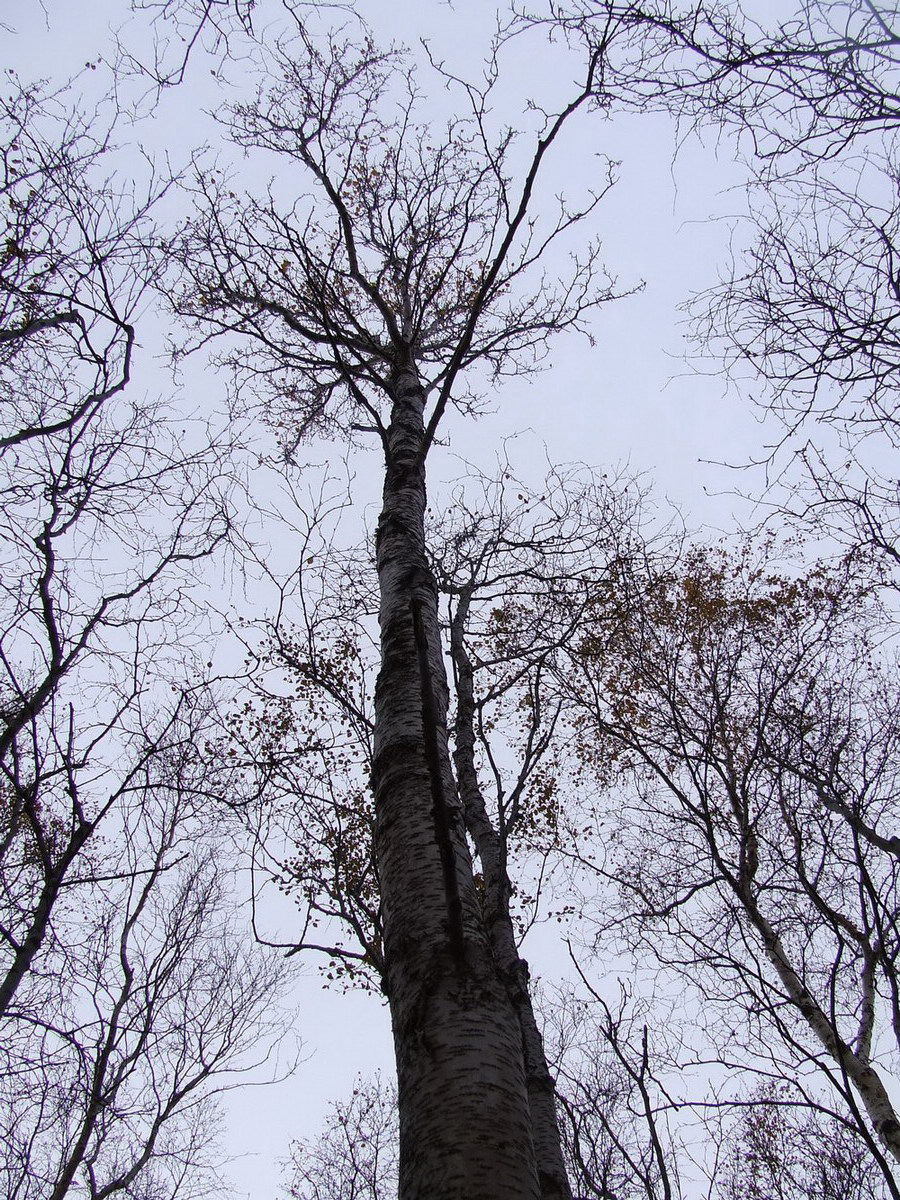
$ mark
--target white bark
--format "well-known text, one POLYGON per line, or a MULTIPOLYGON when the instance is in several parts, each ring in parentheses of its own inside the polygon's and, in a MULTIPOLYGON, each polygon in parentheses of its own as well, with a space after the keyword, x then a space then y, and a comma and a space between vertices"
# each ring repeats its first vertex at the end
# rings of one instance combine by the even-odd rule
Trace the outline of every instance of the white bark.
POLYGON ((376 803, 375 843, 383 911, 387 991, 391 1009, 397 1066, 400 1122, 400 1200, 539 1200, 540 1191, 533 1144, 519 1024, 485 937, 450 761, 446 728, 447 690, 438 625, 436 587, 427 566, 424 535, 425 469, 422 451, 424 395, 411 362, 395 372, 392 416, 387 438, 384 495, 377 535, 382 663, 376 688, 376 719, 373 781, 376 803))
POLYGON ((527 963, 520 958, 509 907, 511 891, 506 864, 505 843, 489 818, 475 767, 474 696, 473 668, 464 643, 464 630, 472 592, 463 589, 451 629, 451 652, 457 677, 457 705, 454 758, 466 822, 481 863, 484 883, 484 919, 492 951, 519 1021, 535 1153, 543 1200, 572 1200, 563 1158, 555 1099, 555 1083, 547 1064, 542 1037, 536 1020, 528 987, 527 963))
POLYGON ((767 958, 774 968, 789 998, 842 1073, 855 1089, 882 1144, 895 1161, 900 1162, 900 1124, 886 1088, 864 1053, 858 1053, 840 1036, 835 1022, 822 1010, 791 963, 780 937, 759 909, 746 884, 742 882, 737 887, 747 913, 760 935, 767 958))

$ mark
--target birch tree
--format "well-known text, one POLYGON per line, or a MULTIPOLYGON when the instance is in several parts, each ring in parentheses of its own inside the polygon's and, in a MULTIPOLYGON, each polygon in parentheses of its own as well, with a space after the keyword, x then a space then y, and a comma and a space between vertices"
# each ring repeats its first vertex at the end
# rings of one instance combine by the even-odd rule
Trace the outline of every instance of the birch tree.
POLYGON ((420 99, 400 57, 370 43, 312 42, 297 22, 297 33, 268 52, 258 100, 231 108, 225 121, 238 146, 272 155, 278 172, 267 197, 238 196, 234 182, 208 173, 199 180, 194 202, 202 214, 172 249, 185 271, 173 303, 196 326, 201 340, 227 337, 240 397, 264 391, 269 420, 280 430, 288 453, 314 432, 375 439, 385 466, 382 505, 375 536, 380 648, 372 747, 375 852, 382 924, 385 987, 390 1004, 398 1071, 401 1197, 568 1196, 551 1101, 539 1110, 529 1102, 523 1036, 509 984, 495 958, 485 926, 448 747, 448 695, 438 617, 438 594, 425 536, 427 458, 450 411, 473 416, 484 402, 478 389, 534 368, 556 331, 585 331, 592 311, 613 294, 592 244, 572 258, 569 275, 555 283, 540 273, 546 251, 594 212, 608 181, 574 208, 561 200, 554 215, 539 221, 530 209, 550 151, 566 125, 592 101, 594 60, 564 108, 541 119, 533 148, 526 153, 510 130, 495 132, 490 103, 498 73, 492 61, 484 87, 459 84, 437 69, 432 79, 455 88, 469 114, 430 129, 418 115, 420 99))
POLYGON ((175 428, 163 405, 131 396, 139 313, 157 269, 151 209, 164 184, 151 178, 143 197, 111 176, 111 111, 80 112, 70 92, 30 86, 10 75, 0 110, 0 191, 4 224, 0 253, 0 849, 0 1190, 5 1197, 191 1196, 205 1191, 214 1175, 209 1150, 214 1133, 212 1094, 248 1062, 249 1043, 278 1031, 273 1015, 284 966, 249 952, 236 933, 229 894, 231 882, 209 824, 229 782, 227 767, 204 757, 215 715, 200 650, 194 571, 227 542, 231 526, 226 445, 202 434, 192 448, 184 419, 175 428))
MULTIPOLYGON (((890 915, 895 877, 875 776, 891 790, 893 710, 888 683, 863 682, 852 717, 840 711, 840 685, 834 682, 823 711, 798 700, 799 724, 768 725, 764 749, 756 739, 764 721, 732 699, 774 705, 805 672, 790 630, 782 628, 777 643, 797 673, 764 657, 752 625, 781 603, 799 641, 810 631, 789 586, 747 604, 732 643, 719 627, 674 649, 639 636, 632 648, 651 675, 672 727, 663 734, 626 665, 622 675, 642 699, 598 687, 597 711, 616 703, 619 735, 607 717, 598 720, 604 738, 618 736, 630 750, 609 756, 638 783, 643 834, 620 881, 646 905, 645 947, 667 920, 694 949, 691 969, 738 979, 757 1027, 770 1021, 786 1048, 776 1070, 812 1065, 835 1087, 837 1118, 852 1124, 851 1143, 869 1154, 865 1188, 895 1191, 896 1115, 880 1072, 890 1031, 895 979, 890 915), (649 878, 664 821, 654 778, 683 806, 671 820, 699 833, 700 852, 712 860, 709 877, 691 877, 697 844, 679 847, 673 834, 670 860, 649 878), (747 645, 760 652, 736 685, 747 645), (848 872, 860 878, 859 897, 844 885, 848 872), (703 906, 712 893, 726 897, 719 908, 703 906), (678 656, 696 654, 693 672, 678 656), (689 687, 703 677, 709 694, 689 687)), ((800 156, 804 172, 867 134, 892 131, 893 32, 889 15, 864 4, 808 5, 802 21, 756 39, 728 12, 698 10, 681 21, 664 5, 654 12, 591 3, 562 18, 587 36, 597 91, 627 107, 667 106, 740 124, 754 136, 771 187, 772 163, 800 156), (619 33, 620 68, 607 69, 619 33)), ((814 185, 782 185, 782 203, 794 187, 800 203, 785 205, 756 248, 749 278, 730 283, 712 321, 729 331, 737 359, 760 359, 766 376, 775 380, 788 422, 825 419, 847 436, 840 449, 854 452, 874 428, 891 435, 890 400, 894 369, 892 289, 896 240, 893 208, 877 214, 843 187, 816 176, 814 185)), ((894 556, 895 534, 873 501, 894 502, 890 476, 865 478, 855 492, 837 468, 813 457, 814 511, 836 513, 879 552, 894 556)), ((698 622, 713 626, 726 608, 739 613, 741 600, 688 596, 698 622)), ((819 615, 827 623, 829 597, 811 582, 804 599, 823 602, 819 615)), ((464 681, 470 661, 457 641, 456 665, 464 681)), ((660 604, 678 607, 660 584, 660 604)), ((857 665, 867 659, 860 643, 852 654, 857 665)), ((671 609, 657 615, 665 628, 671 609)))
MULTIPOLYGON (((570 703, 553 679, 563 660, 631 535, 641 495, 632 482, 596 478, 584 469, 551 469, 538 491, 521 482, 506 459, 493 479, 472 471, 453 485, 447 502, 427 517, 428 553, 438 588, 443 639, 452 667, 449 741, 460 787, 465 828, 477 851, 476 887, 493 954, 513 998, 522 1035, 531 1108, 549 1107, 548 1066, 535 1005, 519 943, 526 932, 560 905, 567 910, 569 848, 577 804, 568 790, 576 781, 568 752, 570 703)), ((369 620, 377 608, 365 547, 340 549, 337 532, 349 499, 341 487, 314 493, 307 510, 291 518, 283 500, 278 510, 299 536, 300 562, 279 603, 280 618, 249 670, 256 696, 233 715, 231 752, 250 779, 245 791, 260 797, 252 828, 259 879, 271 876, 297 906, 299 928, 281 947, 319 955, 325 982, 332 986, 380 986, 384 976, 383 934, 372 840, 373 809, 366 778, 371 770, 373 664, 378 661, 369 620)), ((327 1160, 337 1172, 341 1156, 329 1134, 327 1160)))
POLYGON ((699 1012, 721 1058, 784 1078, 797 1102, 830 1109, 868 1149, 890 1195, 897 1195, 898 1121, 890 1081, 896 1066, 896 857, 893 833, 897 736, 894 662, 876 649, 878 614, 864 599, 866 588, 821 569, 794 579, 745 560, 695 551, 678 568, 622 575, 615 605, 583 641, 575 665, 585 708, 585 734, 631 788, 603 873, 614 880, 619 899, 607 922, 630 945, 699 988, 699 1012), (832 1097, 827 1103, 816 1093, 815 1078, 827 1081, 832 1097))

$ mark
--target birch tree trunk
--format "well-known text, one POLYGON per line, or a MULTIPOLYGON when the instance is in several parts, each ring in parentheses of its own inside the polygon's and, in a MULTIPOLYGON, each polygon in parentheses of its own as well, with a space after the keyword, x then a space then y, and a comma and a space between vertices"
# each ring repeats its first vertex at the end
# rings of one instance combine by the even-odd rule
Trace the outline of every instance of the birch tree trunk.
POLYGON ((383 937, 384 984, 391 1008, 397 1062, 402 1200, 541 1200, 541 1187, 517 1000, 485 927, 449 752, 447 687, 435 582, 425 547, 425 457, 448 410, 470 411, 464 374, 481 362, 493 378, 533 371, 554 332, 587 331, 589 314, 616 294, 592 240, 559 278, 536 268, 539 260, 596 211, 608 184, 532 213, 537 182, 549 152, 568 121, 593 101, 600 50, 591 53, 584 81, 556 116, 535 106, 525 164, 505 165, 515 138, 489 129, 493 66, 480 90, 430 63, 440 87, 458 90, 462 113, 439 131, 417 117, 419 90, 408 85, 411 65, 397 51, 378 51, 369 35, 314 40, 298 22, 298 31, 265 53, 269 85, 254 103, 232 106, 224 118, 238 146, 283 155, 311 184, 312 209, 280 213, 272 198, 239 197, 204 176, 197 193, 200 213, 174 251, 185 272, 174 304, 206 337, 239 330, 244 346, 233 361, 240 379, 278 387, 260 400, 286 435, 286 451, 318 431, 377 434, 384 453, 385 480, 375 549, 380 595, 381 665, 376 685, 371 780, 375 803, 374 844, 383 937))
POLYGON ((739 880, 736 890, 752 923, 760 934, 766 955, 776 971, 788 997, 832 1058, 843 1076, 853 1085, 863 1104, 865 1111, 883 1146, 896 1162, 900 1162, 900 1126, 894 1106, 886 1087, 871 1063, 868 1053, 855 1052, 851 1045, 841 1037, 836 1020, 823 1011, 790 961, 780 937, 760 910, 747 884, 739 880))
POLYGON ((511 884, 507 871, 505 841, 489 817, 475 765, 475 708, 473 667, 465 645, 464 632, 471 601, 471 590, 463 589, 451 627, 451 653, 456 672, 457 701, 454 758, 467 828, 474 842, 482 867, 484 882, 484 918, 494 958, 506 986, 519 1023, 531 1122, 542 1197, 548 1200, 572 1200, 563 1158, 555 1101, 555 1084, 549 1069, 528 986, 528 965, 520 957, 510 913, 511 884))
POLYGON ((387 984, 397 1064, 400 1120, 400 1200, 538 1200, 540 1191, 531 1126, 519 1022, 485 936, 449 753, 446 720, 448 693, 438 624, 437 589, 425 555, 424 391, 410 359, 394 370, 391 420, 387 433, 383 506, 376 535, 382 662, 376 688, 376 719, 373 782, 376 804, 375 841, 383 910, 387 984))

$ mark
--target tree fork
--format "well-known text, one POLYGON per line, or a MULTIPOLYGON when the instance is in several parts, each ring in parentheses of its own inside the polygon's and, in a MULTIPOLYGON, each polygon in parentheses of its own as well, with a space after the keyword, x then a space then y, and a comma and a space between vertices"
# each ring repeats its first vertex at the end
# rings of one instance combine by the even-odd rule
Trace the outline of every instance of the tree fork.
POLYGON ((475 766, 474 671, 465 644, 465 625, 471 604, 472 588, 463 588, 450 628, 451 654, 457 678, 457 703, 454 757, 466 824, 482 866, 485 894, 484 909, 487 931, 495 961, 503 977, 520 1025, 533 1137, 543 1200, 571 1200, 571 1191, 563 1159, 555 1100, 555 1083, 547 1063, 543 1041, 529 993, 527 963, 520 957, 509 909, 511 886, 506 867, 505 841, 489 818, 475 766))

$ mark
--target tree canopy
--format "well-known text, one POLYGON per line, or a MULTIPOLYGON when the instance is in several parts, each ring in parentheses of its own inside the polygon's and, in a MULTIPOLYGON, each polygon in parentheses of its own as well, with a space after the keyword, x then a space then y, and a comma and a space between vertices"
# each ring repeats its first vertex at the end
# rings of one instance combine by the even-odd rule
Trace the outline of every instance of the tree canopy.
MULTIPOLYGON (((216 1137, 221 1092, 273 1075, 307 1087, 291 1046, 317 1031, 287 1008, 307 962, 333 994, 361 988, 390 1021, 396 1082, 359 1079, 333 1102, 322 1134, 297 1125, 282 1187, 297 1200, 423 1200, 900 1197, 898 856, 897 499, 894 416, 900 11, 865 0, 809 0, 773 25, 730 4, 574 0, 500 12, 476 58, 450 40, 403 47, 382 34, 376 10, 280 0, 110 0, 116 30, 73 80, 9 72, 1 106, 3 235, 0 252, 0 717, 0 997, 5 1195, 169 1200, 228 1192, 229 1138, 216 1137), (760 418, 707 527, 663 504, 650 477, 606 460, 605 435, 633 404, 631 388, 607 383, 613 325, 657 278, 613 186, 645 139, 678 162, 712 144, 735 164, 730 240, 687 307, 694 377, 760 418), (514 434, 536 396, 545 425, 541 463, 514 434), (563 461, 553 437, 576 425, 581 462, 563 461), (625 130, 622 167, 606 153, 625 130), (618 258, 628 226, 636 262, 618 258)), ((640 434, 641 463, 666 456, 663 397, 640 434)), ((633 366, 662 333, 649 322, 624 338, 633 366)))

